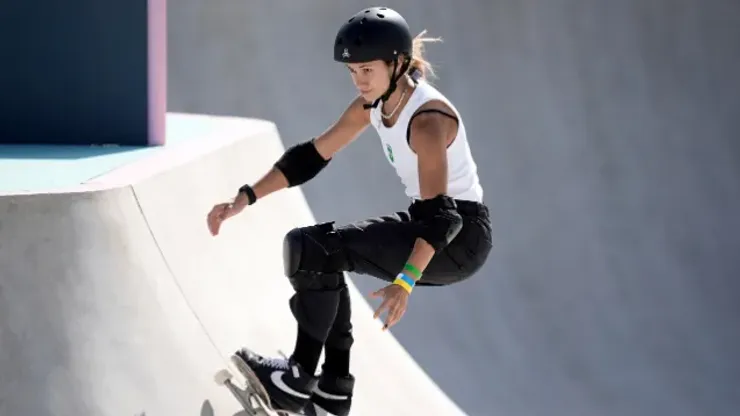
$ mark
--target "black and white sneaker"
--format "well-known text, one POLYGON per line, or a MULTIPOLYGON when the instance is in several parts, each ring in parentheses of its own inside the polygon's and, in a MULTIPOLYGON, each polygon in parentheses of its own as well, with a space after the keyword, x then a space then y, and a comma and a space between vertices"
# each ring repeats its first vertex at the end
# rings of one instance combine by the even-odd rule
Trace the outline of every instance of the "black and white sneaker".
POLYGON ((232 356, 232 361, 239 370, 249 379, 256 377, 264 388, 270 400, 270 405, 277 410, 286 410, 290 412, 297 413, 306 406, 317 383, 317 377, 307 372, 291 358, 272 358, 264 357, 246 348, 242 348, 232 356), (253 375, 248 373, 252 371, 253 375))
POLYGON ((350 411, 352 403, 352 394, 355 381, 354 376, 336 377, 323 373, 320 377, 317 385, 312 394, 310 403, 305 408, 303 413, 307 416, 347 416, 350 411))

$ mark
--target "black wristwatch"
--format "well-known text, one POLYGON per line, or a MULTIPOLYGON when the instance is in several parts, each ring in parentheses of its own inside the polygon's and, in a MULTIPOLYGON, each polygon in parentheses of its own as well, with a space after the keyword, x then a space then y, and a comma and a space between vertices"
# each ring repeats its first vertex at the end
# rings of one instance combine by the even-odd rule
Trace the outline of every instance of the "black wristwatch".
POLYGON ((255 201, 256 203, 257 198, 251 186, 247 184, 246 184, 239 188, 239 193, 244 193, 247 195, 248 199, 248 204, 250 205, 254 204, 255 201))

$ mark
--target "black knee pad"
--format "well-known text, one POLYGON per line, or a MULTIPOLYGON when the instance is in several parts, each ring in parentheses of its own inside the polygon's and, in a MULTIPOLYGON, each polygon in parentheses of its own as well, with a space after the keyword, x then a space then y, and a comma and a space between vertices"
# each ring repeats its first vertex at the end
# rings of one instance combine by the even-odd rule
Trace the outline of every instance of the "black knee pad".
POLYGON ((344 283, 342 272, 347 269, 346 255, 339 236, 334 229, 333 222, 329 222, 312 226, 296 228, 286 234, 283 246, 284 268, 285 275, 290 279, 293 286, 296 290, 308 290, 333 289, 344 283))
POLYGON ((285 235, 283 243, 284 272, 287 278, 291 278, 299 271, 303 246, 303 231, 299 228, 294 228, 285 235))

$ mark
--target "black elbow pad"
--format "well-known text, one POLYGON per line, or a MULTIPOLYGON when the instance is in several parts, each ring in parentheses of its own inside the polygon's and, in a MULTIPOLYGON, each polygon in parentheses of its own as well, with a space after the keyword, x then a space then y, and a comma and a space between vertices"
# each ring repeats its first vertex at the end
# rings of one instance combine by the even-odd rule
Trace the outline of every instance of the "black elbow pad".
POLYGON ((419 237, 423 239, 431 245, 437 252, 443 249, 455 238, 462 228, 463 224, 462 218, 458 212, 455 200, 445 195, 438 195, 435 198, 415 201, 410 207, 409 212, 413 220, 420 221, 423 225, 422 233, 419 237))
POLYGON ((329 160, 325 160, 317 150, 312 140, 309 140, 293 146, 287 149, 280 159, 273 165, 281 171, 286 178, 290 187, 300 185, 314 178, 322 169, 328 165, 329 160))

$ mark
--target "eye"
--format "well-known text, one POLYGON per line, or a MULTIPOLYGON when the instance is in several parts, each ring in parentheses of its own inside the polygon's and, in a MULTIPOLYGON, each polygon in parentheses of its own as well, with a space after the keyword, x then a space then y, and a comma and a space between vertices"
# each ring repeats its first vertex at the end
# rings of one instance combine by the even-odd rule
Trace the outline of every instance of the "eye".
POLYGON ((370 74, 372 72, 372 68, 363 68, 363 72, 367 74, 370 74))

